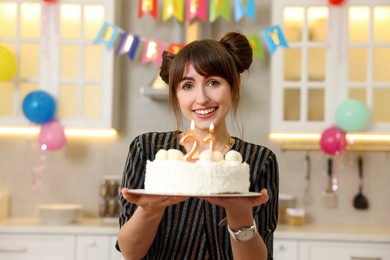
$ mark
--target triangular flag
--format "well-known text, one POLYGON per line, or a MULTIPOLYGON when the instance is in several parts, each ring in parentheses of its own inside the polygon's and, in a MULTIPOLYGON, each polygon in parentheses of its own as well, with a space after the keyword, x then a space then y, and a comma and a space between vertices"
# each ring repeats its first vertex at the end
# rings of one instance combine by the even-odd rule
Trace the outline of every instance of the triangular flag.
POLYGON ((111 49, 114 44, 114 43, 119 35, 121 29, 117 26, 113 24, 106 22, 104 22, 104 23, 99 31, 97 36, 95 40, 92 42, 95 44, 101 43, 103 42, 106 46, 107 49, 111 49))
POLYGON ((255 9, 255 0, 247 0, 249 1, 241 0, 235 0, 235 21, 239 21, 244 15, 246 15, 253 20, 257 19, 256 18, 255 9))
POLYGON ((162 10, 162 20, 165 21, 166 21, 173 16, 175 16, 177 20, 181 22, 183 21, 184 9, 184 4, 183 0, 164 0, 162 10))
POLYGON ((154 62, 157 67, 161 66, 162 54, 164 47, 164 43, 160 41, 150 39, 146 41, 141 63, 144 64, 148 62, 154 62))
POLYGON ((209 13, 209 21, 212 22, 213 22, 220 16, 224 17, 227 21, 230 21, 230 0, 210 0, 209 7, 210 8, 209 13))
POLYGON ((171 43, 168 47, 168 52, 172 53, 173 54, 177 54, 180 50, 180 49, 184 47, 184 44, 175 43, 171 43))
POLYGON ((127 56, 132 60, 133 60, 137 49, 139 45, 140 40, 138 36, 130 34, 129 32, 125 32, 121 37, 116 51, 116 55, 121 55, 125 53, 127 53, 127 56))
POLYGON ((206 22, 207 20, 207 0, 187 0, 186 3, 186 12, 187 22, 188 20, 190 22, 198 16, 201 21, 206 22))
POLYGON ((273 54, 278 46, 286 47, 287 49, 288 45, 285 38, 283 33, 279 25, 275 25, 273 26, 268 28, 262 31, 262 35, 269 50, 271 54, 273 54))
POLYGON ((139 18, 141 18, 144 14, 149 13, 150 13, 153 18, 154 16, 154 19, 157 19, 157 11, 158 9, 157 0, 139 0, 138 15, 139 18))
POLYGON ((264 57, 264 52, 262 47, 260 43, 259 37, 255 34, 251 35, 248 35, 247 38, 252 48, 253 52, 253 54, 261 59, 265 58, 264 57))

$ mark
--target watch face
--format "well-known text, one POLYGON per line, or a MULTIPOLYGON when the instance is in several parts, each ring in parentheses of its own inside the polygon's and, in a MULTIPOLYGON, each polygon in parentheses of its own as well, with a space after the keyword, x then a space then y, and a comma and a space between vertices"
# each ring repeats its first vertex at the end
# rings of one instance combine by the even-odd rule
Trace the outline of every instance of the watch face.
POLYGON ((243 242, 248 241, 254 238, 256 234, 256 228, 254 227, 249 227, 251 228, 246 228, 237 232, 236 233, 236 237, 238 241, 243 242))

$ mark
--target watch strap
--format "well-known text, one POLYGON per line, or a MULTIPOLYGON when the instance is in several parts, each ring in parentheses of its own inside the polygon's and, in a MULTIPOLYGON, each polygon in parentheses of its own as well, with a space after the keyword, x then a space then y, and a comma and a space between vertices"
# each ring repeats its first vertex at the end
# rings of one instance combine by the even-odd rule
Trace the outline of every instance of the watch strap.
POLYGON ((232 230, 228 224, 227 227, 229 233, 234 240, 239 242, 243 242, 243 240, 240 240, 239 237, 239 233, 241 232, 245 232, 250 231, 254 229, 254 232, 252 231, 254 235, 252 235, 254 236, 250 239, 244 241, 248 241, 254 238, 257 232, 257 229, 255 221, 253 219, 253 225, 248 227, 249 226, 246 226, 242 227, 235 231, 232 230))

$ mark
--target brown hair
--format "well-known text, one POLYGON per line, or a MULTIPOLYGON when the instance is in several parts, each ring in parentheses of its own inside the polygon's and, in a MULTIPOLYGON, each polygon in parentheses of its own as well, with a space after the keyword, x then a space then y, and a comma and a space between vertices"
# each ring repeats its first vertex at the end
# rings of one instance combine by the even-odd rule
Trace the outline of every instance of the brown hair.
POLYGON ((182 126, 182 117, 176 93, 185 68, 188 63, 191 63, 199 74, 203 76, 218 76, 224 78, 230 84, 232 97, 233 117, 236 117, 240 93, 240 85, 241 83, 240 74, 249 68, 252 62, 253 56, 252 49, 246 37, 242 34, 238 32, 229 32, 222 37, 219 41, 208 39, 194 41, 188 44, 175 55, 168 52, 164 51, 162 55, 162 64, 160 68, 160 78, 169 85, 169 103, 171 108, 175 115, 179 128, 182 126))

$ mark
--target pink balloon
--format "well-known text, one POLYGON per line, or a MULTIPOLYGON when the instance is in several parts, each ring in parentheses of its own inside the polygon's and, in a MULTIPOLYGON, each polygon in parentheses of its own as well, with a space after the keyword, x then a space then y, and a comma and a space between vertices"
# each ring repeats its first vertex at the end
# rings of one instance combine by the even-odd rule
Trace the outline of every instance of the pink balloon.
POLYGON ((39 141, 42 146, 42 149, 45 149, 51 151, 58 150, 62 148, 66 143, 67 142, 63 126, 55 120, 53 120, 42 125, 40 131, 38 138, 39 141))
POLYGON ((326 153, 332 155, 338 155, 342 152, 343 152, 345 148, 347 143, 346 138, 346 133, 341 129, 337 127, 330 127, 323 132, 321 136, 320 143, 321 149, 326 153))

